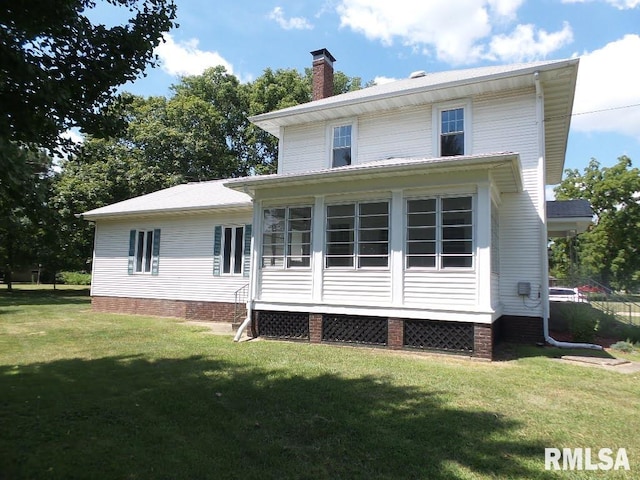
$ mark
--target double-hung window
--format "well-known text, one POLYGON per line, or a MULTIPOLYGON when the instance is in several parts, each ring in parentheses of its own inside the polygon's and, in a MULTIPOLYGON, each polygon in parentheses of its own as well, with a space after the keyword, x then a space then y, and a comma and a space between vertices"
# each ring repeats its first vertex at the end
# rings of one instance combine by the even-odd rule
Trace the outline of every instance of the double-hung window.
POLYGON ((459 268, 473 268, 473 198, 469 196, 441 197, 423 199, 415 199, 407 200, 406 263, 406 268, 434 268, 438 269, 459 268))
POLYGON ((158 275, 160 239, 160 229, 152 229, 148 230, 130 230, 128 274, 139 273, 149 273, 153 275, 158 275))
POLYGON ((456 156, 465 154, 465 141, 464 108, 459 108, 449 109, 440 111, 440 156, 456 156))
POLYGON ((332 140, 331 163, 332 167, 339 167, 351 165, 352 157, 352 131, 353 129, 351 124, 334 126, 332 130, 332 140))
POLYGON ((312 207, 308 206, 269 208, 263 210, 262 260, 262 267, 267 268, 274 267, 281 268, 310 267, 312 207))
POLYGON ((251 224, 245 225, 216 225, 214 228, 213 263, 213 275, 217 276, 222 275, 239 275, 248 276, 250 264, 251 224))
POLYGON ((364 202, 327 206, 326 241, 326 267, 354 267, 359 268, 388 266, 389 236, 389 201, 379 201, 377 202, 364 202))
POLYGON ((244 242, 244 226, 225 226, 223 229, 222 266, 222 274, 242 274, 244 242))

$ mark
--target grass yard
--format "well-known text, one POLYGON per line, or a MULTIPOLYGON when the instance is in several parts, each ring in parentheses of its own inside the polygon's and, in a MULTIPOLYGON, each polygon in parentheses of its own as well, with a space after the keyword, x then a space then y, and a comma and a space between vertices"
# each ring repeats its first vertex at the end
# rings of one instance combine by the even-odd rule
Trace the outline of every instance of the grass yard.
POLYGON ((382 350, 268 341, 233 343, 231 337, 210 335, 204 327, 182 325, 178 320, 92 313, 85 289, 0 292, 0 479, 291 479, 467 479, 640 478, 640 376, 565 364, 552 357, 567 353, 545 348, 517 348, 513 359, 490 363, 454 357, 390 352, 382 350), (544 469, 544 447, 626 449, 631 469, 627 472, 551 472, 544 469))

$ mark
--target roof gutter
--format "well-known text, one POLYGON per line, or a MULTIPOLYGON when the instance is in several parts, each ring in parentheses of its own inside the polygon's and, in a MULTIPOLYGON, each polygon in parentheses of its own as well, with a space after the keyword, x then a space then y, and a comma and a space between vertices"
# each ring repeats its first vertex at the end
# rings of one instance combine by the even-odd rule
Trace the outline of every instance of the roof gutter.
POLYGON ((515 183, 519 191, 522 189, 522 179, 518 163, 518 153, 507 152, 475 156, 459 157, 454 160, 449 157, 445 157, 433 159, 409 159, 392 163, 367 163, 340 168, 336 168, 299 174, 287 174, 247 177, 232 179, 225 183, 225 187, 246 193, 250 195, 258 188, 265 188, 309 184, 321 181, 328 182, 343 180, 351 180, 358 176, 374 176, 403 175, 412 170, 427 169, 433 169, 439 172, 452 171, 475 167, 492 168, 510 164, 515 183))
MULTIPOLYGON (((545 182, 540 186, 539 199, 544 228, 540 228, 541 234, 541 257, 543 262, 542 269, 542 281, 544 288, 541 288, 541 295, 543 310, 543 331, 545 342, 552 346, 560 348, 580 348, 598 350, 602 350, 602 346, 588 343, 578 343, 558 341, 551 337, 549 331, 549 313, 550 309, 549 296, 549 280, 547 244, 546 204, 545 193, 545 182)), ((542 170, 542 176, 538 178, 546 179, 545 157, 544 118, 544 96, 539 73, 537 70, 533 75, 536 89, 536 115, 538 135, 539 168, 542 170)))

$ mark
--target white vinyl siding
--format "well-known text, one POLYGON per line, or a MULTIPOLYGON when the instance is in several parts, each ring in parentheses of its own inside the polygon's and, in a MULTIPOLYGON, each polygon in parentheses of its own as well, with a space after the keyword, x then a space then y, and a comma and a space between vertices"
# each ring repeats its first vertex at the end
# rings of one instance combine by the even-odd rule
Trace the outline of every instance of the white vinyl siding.
POLYGON ((432 127, 431 108, 428 104, 423 106, 377 113, 373 115, 366 115, 358 119, 358 157, 353 163, 364 163, 391 158, 414 157, 420 157, 427 158, 432 156, 432 127))
POLYGON ((391 300, 391 275, 389 271, 373 270, 358 270, 357 272, 351 271, 328 269, 323 274, 323 301, 327 303, 355 305, 388 305, 391 300))
POLYGON ((209 215, 187 215, 132 222, 120 221, 98 221, 94 255, 92 286, 92 296, 103 296, 203 301, 234 302, 234 291, 247 284, 249 279, 240 275, 222 276, 212 275, 214 259, 214 224, 247 224, 251 222, 251 214, 248 210, 245 214, 220 214, 216 217, 209 215), (161 265, 157 276, 145 275, 129 275, 127 269, 127 253, 130 231, 134 226, 141 230, 161 230, 160 261, 161 265))
POLYGON ((540 243, 541 235, 540 229, 544 227, 542 213, 538 209, 543 199, 539 196, 544 192, 542 173, 539 169, 539 154, 537 150, 537 136, 535 92, 533 88, 515 91, 498 95, 484 95, 474 100, 473 120, 474 124, 473 148, 475 153, 481 153, 499 151, 513 151, 519 153, 522 167, 524 192, 520 193, 507 193, 502 195, 499 211, 500 244, 499 259, 499 278, 493 282, 499 282, 500 302, 503 307, 503 313, 509 315, 542 316, 542 304, 525 306, 516 292, 517 282, 526 281, 532 283, 532 298, 542 287, 542 268, 544 264, 540 243))
POLYGON ((476 276, 474 272, 433 272, 406 270, 404 274, 404 306, 411 307, 430 308, 448 306, 453 309, 457 305, 471 306, 477 304, 476 291, 476 276))
POLYGON ((284 134, 281 143, 282 146, 279 151, 279 158, 278 173, 289 174, 322 169, 327 167, 326 152, 325 123, 314 123, 297 126, 289 126, 284 129, 284 134))
POLYGON ((260 273, 258 300, 267 301, 282 300, 293 301, 307 301, 311 298, 312 290, 312 274, 310 269, 291 269, 285 270, 263 269, 260 273))

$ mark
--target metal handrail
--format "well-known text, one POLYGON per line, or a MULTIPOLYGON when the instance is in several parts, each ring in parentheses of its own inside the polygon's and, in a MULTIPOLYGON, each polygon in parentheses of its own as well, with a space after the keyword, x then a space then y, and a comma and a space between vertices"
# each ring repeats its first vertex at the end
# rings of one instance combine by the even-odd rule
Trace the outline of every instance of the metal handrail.
POLYGON ((245 313, 245 307, 248 297, 249 287, 248 283, 243 286, 234 292, 234 322, 236 322, 240 319, 244 317, 245 313))

